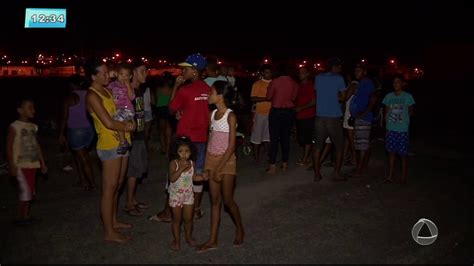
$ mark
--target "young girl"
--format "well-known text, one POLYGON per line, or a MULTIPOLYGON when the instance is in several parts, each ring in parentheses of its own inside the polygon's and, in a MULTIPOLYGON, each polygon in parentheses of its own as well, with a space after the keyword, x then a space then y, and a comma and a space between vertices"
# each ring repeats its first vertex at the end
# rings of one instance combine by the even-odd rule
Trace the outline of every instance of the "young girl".
MULTIPOLYGON (((113 117, 114 120, 119 121, 127 121, 134 122, 134 114, 135 114, 133 105, 131 102, 135 97, 134 92, 130 84, 131 75, 132 71, 127 65, 120 65, 117 70, 117 79, 109 84, 109 87, 113 93, 114 101, 116 105, 116 112, 113 117)), ((130 143, 126 140, 124 132, 118 131, 119 141, 120 139, 120 145, 117 150, 117 154, 126 154, 130 147, 130 143)))
POLYGON ((210 133, 205 164, 205 168, 204 178, 209 180, 211 199, 212 203, 211 218, 211 234, 209 240, 198 248, 198 253, 216 249, 218 244, 218 229, 220 221, 220 217, 222 201, 229 210, 231 216, 236 226, 236 234, 234 242, 234 246, 239 246, 243 244, 244 234, 239 208, 233 199, 233 195, 236 172, 236 166, 235 147, 237 119, 234 113, 228 107, 232 102, 234 92, 233 88, 228 82, 222 81, 217 81, 212 85, 211 94, 208 100, 210 104, 215 104, 217 109, 212 112, 210 119, 210 133))
POLYGON ((194 169, 194 165, 193 161, 196 154, 195 149, 190 139, 186 137, 179 137, 176 141, 170 155, 169 172, 169 178, 170 182, 169 191, 169 206, 171 207, 173 219, 172 222, 172 231, 174 239, 172 243, 171 249, 177 252, 180 248, 180 232, 182 220, 184 219, 184 223, 186 242, 191 246, 195 246, 196 242, 192 237, 194 206, 193 181, 204 181, 198 179, 194 169))
POLYGON ((387 94, 382 102, 385 106, 385 115, 387 134, 386 132, 385 145, 386 149, 389 153, 389 174, 386 181, 391 182, 393 181, 395 166, 395 156, 398 155, 401 157, 402 169, 402 173, 399 181, 402 184, 406 184, 407 174, 407 160, 409 141, 409 130, 410 116, 412 115, 415 102, 411 94, 404 91, 405 80, 402 74, 395 77, 393 85, 394 89, 394 92, 387 94))
POLYGON ((345 97, 346 98, 344 118, 343 123, 343 127, 345 131, 346 135, 346 139, 343 159, 346 157, 347 152, 350 152, 350 160, 346 161, 346 165, 356 165, 356 153, 354 143, 354 128, 353 124, 350 124, 349 121, 351 116, 350 109, 351 102, 354 97, 358 83, 358 81, 352 81, 348 87, 345 97))

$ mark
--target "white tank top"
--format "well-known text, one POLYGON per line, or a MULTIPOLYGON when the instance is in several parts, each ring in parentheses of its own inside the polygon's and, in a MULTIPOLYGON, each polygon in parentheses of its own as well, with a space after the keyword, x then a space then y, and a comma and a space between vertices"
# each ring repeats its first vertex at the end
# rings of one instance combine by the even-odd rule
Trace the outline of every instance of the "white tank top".
POLYGON ((227 149, 229 145, 229 139, 230 127, 228 121, 228 116, 232 111, 231 109, 227 109, 223 116, 218 120, 215 119, 215 115, 217 111, 217 109, 212 112, 211 117, 210 133, 208 145, 208 153, 215 155, 219 155, 224 154, 227 149))

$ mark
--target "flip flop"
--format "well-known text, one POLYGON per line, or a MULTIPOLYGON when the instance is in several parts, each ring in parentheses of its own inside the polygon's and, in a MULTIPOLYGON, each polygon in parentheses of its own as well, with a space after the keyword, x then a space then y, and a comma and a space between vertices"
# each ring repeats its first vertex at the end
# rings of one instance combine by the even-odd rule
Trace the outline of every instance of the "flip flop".
POLYGON ((148 220, 151 221, 160 222, 169 223, 173 220, 169 219, 171 220, 164 220, 160 218, 159 217, 156 213, 155 215, 148 217, 148 220))
POLYGON ((130 209, 128 208, 127 208, 122 211, 126 212, 128 215, 133 216, 140 216, 144 214, 139 210, 135 208, 130 209))
POLYGON ((199 254, 207 252, 208 251, 215 250, 219 249, 216 247, 208 246, 206 245, 202 245, 204 246, 200 246, 197 250, 198 255, 199 254))
POLYGON ((137 202, 137 204, 135 204, 135 208, 136 207, 140 209, 148 209, 151 207, 147 205, 146 204, 141 202, 137 202))

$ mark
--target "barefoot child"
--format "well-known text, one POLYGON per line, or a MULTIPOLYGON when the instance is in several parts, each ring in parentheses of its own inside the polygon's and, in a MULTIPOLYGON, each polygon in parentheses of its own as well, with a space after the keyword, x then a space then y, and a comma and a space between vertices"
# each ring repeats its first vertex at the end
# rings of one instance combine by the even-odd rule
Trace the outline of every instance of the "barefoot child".
MULTIPOLYGON (((116 105, 116 112, 113 117, 116 121, 127 121, 134 122, 134 108, 131 102, 135 97, 134 92, 130 85, 131 73, 131 69, 126 65, 120 65, 117 70, 117 79, 109 84, 109 87, 113 93, 114 101, 116 105)), ((130 147, 130 143, 126 140, 124 132, 118 130, 118 134, 120 141, 120 145, 117 150, 117 154, 126 154, 130 147)))
POLYGON ((171 207, 173 219, 172 222, 172 231, 174 239, 172 243, 171 249, 177 252, 180 248, 180 232, 182 220, 184 220, 184 224, 186 241, 190 246, 195 246, 197 242, 192 238, 194 205, 193 181, 199 181, 195 172, 194 167, 193 159, 196 155, 196 152, 190 139, 186 137, 179 137, 176 141, 170 155, 169 172, 170 185, 169 188, 169 206, 171 207))
POLYGON ((17 177, 19 188, 19 208, 18 210, 19 220, 14 223, 20 225, 36 223, 38 220, 31 217, 30 208, 30 204, 35 194, 35 189, 36 169, 41 168, 42 173, 46 174, 47 170, 41 148, 37 140, 36 134, 38 130, 38 126, 29 121, 34 118, 35 112, 34 103, 30 100, 21 100, 17 105, 17 111, 19 115, 18 119, 10 125, 7 140, 7 152, 10 174, 17 177))
POLYGON ((387 178, 389 182, 393 181, 395 162, 395 156, 399 154, 402 164, 402 174, 399 180, 401 184, 405 184, 407 176, 407 160, 409 141, 409 130, 410 116, 412 115, 415 102, 411 94, 407 93, 403 89, 405 85, 405 81, 404 76, 400 75, 395 77, 393 85, 395 91, 385 96, 383 103, 385 106, 386 132, 385 146, 389 154, 389 174, 387 178))
POLYGON ((220 219, 222 200, 229 211, 231 216, 236 226, 236 234, 234 242, 234 246, 238 246, 243 244, 244 234, 239 208, 233 198, 234 186, 236 174, 236 166, 235 147, 237 119, 234 113, 228 107, 232 102, 234 92, 233 88, 228 82, 222 81, 216 81, 212 87, 209 99, 209 104, 215 104, 217 108, 211 114, 210 121, 210 132, 207 152, 205 164, 205 179, 209 178, 209 182, 212 206, 211 215, 211 234, 209 240, 198 248, 198 253, 216 249, 218 244, 218 230, 220 219))

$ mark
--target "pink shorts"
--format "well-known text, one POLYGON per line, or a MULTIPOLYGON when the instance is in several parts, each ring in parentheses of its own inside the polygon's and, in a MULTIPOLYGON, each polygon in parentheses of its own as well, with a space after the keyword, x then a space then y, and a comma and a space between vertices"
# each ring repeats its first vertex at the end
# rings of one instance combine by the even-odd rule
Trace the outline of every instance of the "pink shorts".
POLYGON ((170 192, 169 201, 169 206, 173 208, 178 207, 182 207, 185 205, 193 205, 194 203, 194 195, 192 190, 193 189, 182 192, 175 192, 177 193, 170 192))
POLYGON ((19 187, 19 200, 22 201, 30 201, 32 200, 35 193, 36 168, 22 168, 24 169, 19 168, 18 171, 17 175, 17 179, 19 187))

